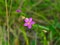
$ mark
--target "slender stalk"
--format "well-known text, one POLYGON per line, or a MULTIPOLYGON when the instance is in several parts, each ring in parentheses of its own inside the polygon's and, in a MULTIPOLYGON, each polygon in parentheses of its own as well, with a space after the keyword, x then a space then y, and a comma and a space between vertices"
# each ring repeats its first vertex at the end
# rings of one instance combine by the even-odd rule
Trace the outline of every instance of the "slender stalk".
POLYGON ((23 5, 23 3, 27 0, 21 0, 20 4, 18 8, 19 8, 20 10, 23 5))
MULTIPOLYGON (((23 36, 26 42, 26 45, 29 45, 29 41, 26 33, 22 27, 20 30, 19 26, 16 26, 19 32, 20 34, 20 32, 23 33, 23 36)), ((18 34, 18 36, 19 36, 19 35, 18 34)))
POLYGON ((31 10, 32 8, 37 6, 38 5, 43 1, 41 0, 38 1, 38 2, 34 4, 28 9, 26 10, 31 10))
POLYGON ((45 35, 44 38, 44 45, 48 45, 45 35))
POLYGON ((8 22, 9 24, 9 20, 8 9, 7 4, 7 0, 5 0, 6 10, 6 22, 8 34, 8 45, 9 45, 9 25, 8 22))
POLYGON ((24 37, 26 41, 26 45, 29 45, 28 39, 25 31, 22 31, 24 37))
POLYGON ((0 27, 0 45, 2 45, 3 34, 1 26, 0 27))
POLYGON ((37 45, 37 33, 36 31, 35 40, 35 45, 37 45))
POLYGON ((43 43, 44 45, 48 45, 48 42, 46 36, 44 32, 42 32, 42 34, 44 38, 43 39, 43 43))
POLYGON ((9 12, 9 17, 11 12, 12 6, 12 0, 11 1, 9 12))
POLYGON ((53 45, 52 40, 52 30, 50 33, 50 45, 53 45))

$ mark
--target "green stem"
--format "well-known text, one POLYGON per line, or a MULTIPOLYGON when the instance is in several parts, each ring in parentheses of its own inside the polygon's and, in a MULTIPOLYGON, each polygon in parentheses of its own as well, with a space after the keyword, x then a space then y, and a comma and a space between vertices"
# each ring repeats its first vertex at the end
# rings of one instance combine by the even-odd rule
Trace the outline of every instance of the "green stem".
POLYGON ((9 20, 8 9, 7 4, 7 0, 5 0, 6 10, 6 22, 8 34, 8 45, 9 45, 9 20))
POLYGON ((42 34, 44 38, 43 44, 46 45, 48 45, 48 42, 44 33, 43 31, 42 34))
POLYGON ((49 45, 47 43, 46 36, 44 36, 44 45, 49 45))
POLYGON ((52 43, 52 30, 50 33, 50 45, 54 45, 52 43))

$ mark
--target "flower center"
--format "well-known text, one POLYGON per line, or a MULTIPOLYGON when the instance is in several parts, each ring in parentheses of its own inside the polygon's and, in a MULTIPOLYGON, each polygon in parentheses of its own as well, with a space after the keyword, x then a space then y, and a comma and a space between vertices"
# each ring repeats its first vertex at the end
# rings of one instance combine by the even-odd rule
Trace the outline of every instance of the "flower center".
POLYGON ((28 26, 30 23, 31 22, 28 22, 28 26))

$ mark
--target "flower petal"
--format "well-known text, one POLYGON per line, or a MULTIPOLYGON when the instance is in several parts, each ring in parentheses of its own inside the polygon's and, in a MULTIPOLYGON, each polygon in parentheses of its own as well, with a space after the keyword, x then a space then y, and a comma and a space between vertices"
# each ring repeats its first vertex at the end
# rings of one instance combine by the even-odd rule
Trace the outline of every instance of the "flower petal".
POLYGON ((31 29, 32 27, 32 25, 28 25, 28 28, 31 29))
POLYGON ((24 26, 28 26, 27 22, 26 24, 25 22, 24 26))
POLYGON ((16 9, 16 12, 20 12, 22 11, 18 9, 17 11, 16 9))
POLYGON ((25 22, 28 22, 30 20, 27 18, 26 17, 25 22))
POLYGON ((32 20, 32 18, 29 18, 29 22, 33 21, 32 20))
POLYGON ((32 20, 31 24, 35 24, 34 20, 33 22, 32 20))

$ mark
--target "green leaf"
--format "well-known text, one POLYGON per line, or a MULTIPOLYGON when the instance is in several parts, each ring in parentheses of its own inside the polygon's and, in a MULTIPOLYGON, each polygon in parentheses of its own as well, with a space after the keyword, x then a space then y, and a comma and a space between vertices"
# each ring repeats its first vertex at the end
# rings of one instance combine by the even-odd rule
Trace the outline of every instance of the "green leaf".
POLYGON ((33 29, 35 26, 35 29, 38 28, 42 29, 49 30, 49 28, 41 25, 35 24, 34 26, 33 24, 33 29))
POLYGON ((35 40, 32 40, 30 45, 36 45, 35 40))

